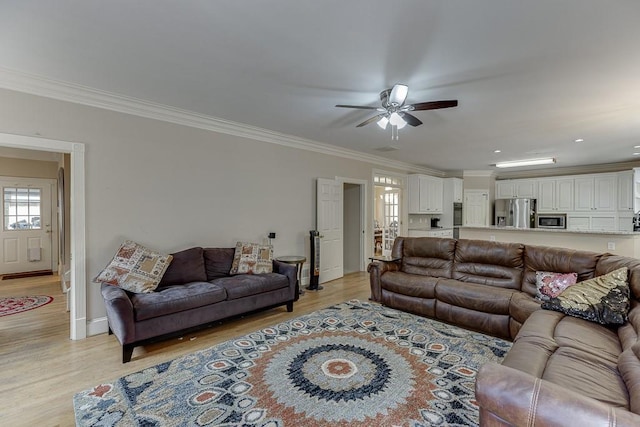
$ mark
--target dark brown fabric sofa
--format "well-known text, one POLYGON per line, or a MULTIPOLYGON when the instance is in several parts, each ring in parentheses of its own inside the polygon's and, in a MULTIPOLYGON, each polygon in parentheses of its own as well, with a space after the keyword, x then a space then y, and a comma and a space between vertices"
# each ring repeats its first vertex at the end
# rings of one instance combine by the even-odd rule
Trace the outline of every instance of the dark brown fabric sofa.
POLYGON ((110 332, 116 336, 123 349, 123 363, 130 361, 134 347, 158 338, 208 324, 219 320, 265 308, 286 305, 288 311, 293 311, 293 303, 296 299, 296 267, 273 260, 273 273, 253 275, 229 275, 234 256, 235 248, 207 248, 195 247, 173 254, 173 259, 155 292, 137 294, 103 283, 101 289, 106 308, 110 332))
POLYGON ((374 262, 369 265, 372 299, 391 307, 438 319, 470 329, 513 340, 513 346, 500 366, 491 362, 482 367, 476 379, 476 399, 480 408, 480 424, 488 426, 578 425, 582 427, 594 425, 639 426, 640 419, 640 260, 612 255, 556 248, 484 241, 425 238, 408 238, 398 237, 391 253, 396 262, 374 262), (577 272, 579 282, 606 274, 623 267, 628 267, 631 303, 628 322, 621 326, 606 326, 541 308, 535 299, 537 270, 564 273, 577 272))

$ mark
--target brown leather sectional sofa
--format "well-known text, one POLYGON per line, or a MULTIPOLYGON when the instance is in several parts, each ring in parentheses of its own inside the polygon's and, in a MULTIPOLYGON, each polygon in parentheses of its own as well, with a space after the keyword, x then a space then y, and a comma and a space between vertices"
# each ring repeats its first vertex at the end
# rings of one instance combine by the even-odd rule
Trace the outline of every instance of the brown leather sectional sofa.
POLYGON ((476 379, 476 398, 480 408, 480 425, 491 426, 555 425, 640 426, 640 260, 612 255, 520 244, 467 240, 398 237, 391 252, 395 262, 374 262, 369 265, 372 299, 388 306, 515 341, 501 365, 490 363, 481 368, 476 379), (537 270, 564 273, 576 272, 580 281, 606 274, 625 266, 629 268, 629 282, 631 293, 631 308, 628 322, 621 326, 606 326, 553 311, 543 310, 535 299, 537 270))

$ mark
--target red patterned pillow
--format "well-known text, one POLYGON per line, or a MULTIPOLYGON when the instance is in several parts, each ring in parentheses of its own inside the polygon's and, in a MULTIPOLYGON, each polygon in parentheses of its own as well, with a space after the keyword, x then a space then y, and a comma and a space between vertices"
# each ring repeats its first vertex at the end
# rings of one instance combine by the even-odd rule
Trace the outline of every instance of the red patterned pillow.
POLYGON ((271 245, 261 245, 256 243, 242 242, 237 242, 230 275, 243 274, 258 274, 271 273, 272 269, 273 249, 271 245))
POLYGON ((536 274, 536 285, 537 291, 536 298, 541 301, 547 301, 551 298, 555 298, 565 290, 571 286, 576 284, 577 278, 577 273, 558 273, 538 271, 536 274))
POLYGON ((117 286, 131 292, 138 293, 146 293, 153 292, 157 287, 173 258, 172 255, 166 255, 151 250, 133 241, 126 240, 121 246, 109 264, 93 281, 97 283, 106 283, 110 285, 117 286))

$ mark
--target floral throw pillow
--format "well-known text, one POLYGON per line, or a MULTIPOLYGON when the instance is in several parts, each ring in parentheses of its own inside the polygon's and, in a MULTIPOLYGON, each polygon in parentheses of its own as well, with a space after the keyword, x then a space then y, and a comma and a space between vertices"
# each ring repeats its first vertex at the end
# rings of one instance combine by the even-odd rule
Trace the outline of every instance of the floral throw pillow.
POLYGON ((128 291, 136 293, 149 293, 154 291, 157 287, 172 260, 172 255, 166 255, 151 250, 135 242, 128 240, 122 244, 109 264, 93 281, 97 283, 106 283, 110 285, 117 286, 128 291))
POLYGON ((577 273, 558 273, 539 271, 536 274, 536 285, 537 291, 536 298, 541 301, 547 301, 551 298, 557 297, 559 295, 565 290, 571 286, 575 285, 577 280, 577 273))
POLYGON ((271 245, 262 245, 255 243, 241 242, 237 242, 231 269, 229 275, 244 274, 258 274, 271 273, 273 270, 273 249, 271 245))
POLYGON ((627 282, 628 272, 627 266, 610 273, 577 283, 566 290, 558 296, 542 303, 542 308, 561 312, 568 315, 596 322, 604 325, 611 324, 622 324, 627 321, 630 304, 630 290, 627 282))

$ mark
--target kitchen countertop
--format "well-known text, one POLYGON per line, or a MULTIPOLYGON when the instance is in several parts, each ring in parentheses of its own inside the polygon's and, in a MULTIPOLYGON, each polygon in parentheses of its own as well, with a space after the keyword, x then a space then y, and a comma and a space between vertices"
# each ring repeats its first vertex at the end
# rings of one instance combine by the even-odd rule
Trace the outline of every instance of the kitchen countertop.
POLYGON ((436 231, 451 230, 454 228, 452 227, 420 227, 422 228, 414 227, 409 227, 408 230, 411 231, 436 231))
POLYGON ((490 230, 509 231, 532 232, 540 232, 563 233, 586 234, 618 235, 640 235, 640 232, 630 231, 620 231, 590 230, 579 230, 557 229, 531 228, 503 227, 505 226, 461 226, 460 229, 469 229, 490 230))

